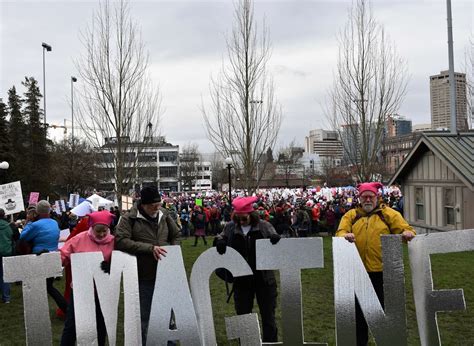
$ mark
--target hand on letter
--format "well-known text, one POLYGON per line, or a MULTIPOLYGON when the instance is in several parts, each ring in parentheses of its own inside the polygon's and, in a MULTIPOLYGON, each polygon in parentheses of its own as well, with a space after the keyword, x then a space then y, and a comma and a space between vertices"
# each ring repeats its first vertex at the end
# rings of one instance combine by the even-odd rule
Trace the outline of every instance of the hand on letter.
POLYGON ((157 261, 161 259, 161 256, 166 257, 166 255, 167 251, 161 247, 157 246, 154 246, 153 249, 153 253, 154 257, 157 261))
POLYGON ((415 236, 413 232, 409 231, 404 231, 402 234, 402 239, 405 241, 411 241, 414 237, 415 236))
POLYGON ((355 237, 353 233, 347 233, 344 237, 346 240, 352 243, 355 242, 355 237))

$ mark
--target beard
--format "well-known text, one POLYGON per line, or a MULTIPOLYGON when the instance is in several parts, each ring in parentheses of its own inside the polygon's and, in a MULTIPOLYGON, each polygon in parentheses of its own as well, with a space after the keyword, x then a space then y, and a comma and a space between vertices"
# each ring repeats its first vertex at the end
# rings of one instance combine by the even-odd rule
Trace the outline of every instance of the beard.
POLYGON ((369 213, 375 209, 375 204, 371 203, 365 203, 362 205, 362 209, 366 212, 369 213))

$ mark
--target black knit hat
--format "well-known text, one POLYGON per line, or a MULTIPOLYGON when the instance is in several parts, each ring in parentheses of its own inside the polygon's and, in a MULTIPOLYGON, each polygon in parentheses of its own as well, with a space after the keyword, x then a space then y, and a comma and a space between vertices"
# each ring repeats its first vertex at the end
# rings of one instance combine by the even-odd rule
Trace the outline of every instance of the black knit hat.
POLYGON ((161 202, 161 196, 157 188, 153 186, 147 186, 149 187, 144 187, 140 192, 141 200, 141 204, 151 204, 159 202, 161 202))

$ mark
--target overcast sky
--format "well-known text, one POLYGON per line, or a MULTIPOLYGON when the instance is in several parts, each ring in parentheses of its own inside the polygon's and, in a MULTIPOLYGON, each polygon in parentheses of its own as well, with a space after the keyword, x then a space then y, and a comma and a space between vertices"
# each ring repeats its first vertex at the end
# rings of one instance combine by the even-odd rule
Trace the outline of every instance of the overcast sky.
MULTIPOLYGON (((143 38, 150 55, 150 70, 153 80, 161 86, 164 112, 160 129, 169 142, 182 146, 190 142, 197 143, 201 152, 213 152, 212 144, 207 140, 200 110, 201 102, 209 100, 209 78, 218 73, 225 53, 225 37, 232 29, 233 5, 231 1, 131 1, 132 14, 141 26, 143 38)), ((283 109, 284 117, 277 147, 288 144, 293 138, 301 146, 310 129, 327 127, 321 108, 331 82, 336 63, 337 51, 337 35, 347 20, 347 11, 351 1, 281 1, 255 1, 255 17, 260 24, 264 15, 272 43, 272 56, 268 67, 274 78, 277 98, 283 109)), ((70 120, 70 77, 78 75, 73 61, 83 52, 78 35, 90 22, 93 11, 99 6, 97 1, 0 1, 0 97, 6 99, 8 89, 13 85, 23 94, 21 83, 25 76, 35 76, 43 92, 42 61, 42 41, 50 44, 53 49, 46 56, 47 123, 63 125, 64 119, 70 120)), ((410 78, 407 95, 399 113, 417 124, 430 122, 429 76, 448 69, 446 13, 446 0, 374 0, 372 4, 375 16, 395 43, 399 53, 407 61, 410 78)), ((452 0, 456 71, 463 72, 464 55, 473 32, 474 12, 474 0, 452 0)), ((53 130, 55 137, 59 138, 63 130, 53 130)))

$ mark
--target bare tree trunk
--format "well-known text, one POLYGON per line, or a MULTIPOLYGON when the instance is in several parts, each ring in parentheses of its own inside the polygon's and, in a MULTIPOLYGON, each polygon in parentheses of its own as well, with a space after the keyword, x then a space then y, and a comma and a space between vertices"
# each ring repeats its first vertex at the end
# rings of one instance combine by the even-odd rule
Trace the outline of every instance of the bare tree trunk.
POLYGON ((362 181, 370 181, 377 172, 384 133, 384 129, 387 117, 396 113, 399 108, 405 94, 407 82, 407 70, 405 61, 399 57, 393 45, 388 42, 382 26, 376 22, 372 14, 369 1, 363 0, 357 0, 350 12, 346 27, 341 33, 339 39, 339 54, 333 87, 329 92, 329 98, 326 108, 326 114, 333 128, 338 131, 343 144, 345 163, 356 167, 357 178, 362 181))
POLYGON ((274 87, 273 82, 267 73, 267 63, 270 57, 270 47, 268 35, 264 24, 261 37, 257 38, 257 31, 253 15, 253 5, 251 0, 240 0, 235 7, 235 25, 231 36, 227 41, 228 64, 223 66, 221 73, 217 78, 212 78, 210 83, 211 105, 206 108, 203 104, 202 111, 207 129, 208 137, 223 157, 232 157, 236 171, 240 170, 240 175, 244 181, 244 187, 251 193, 256 187, 256 182, 253 178, 255 174, 257 162, 264 157, 268 148, 273 148, 281 125, 282 112, 274 97, 274 87))
POLYGON ((128 5, 125 1, 121 1, 110 7, 109 1, 104 1, 94 15, 91 23, 82 34, 82 41, 86 52, 76 64, 81 77, 82 87, 79 100, 78 115, 81 127, 90 143, 100 149, 103 155, 109 154, 113 158, 103 163, 103 168, 113 169, 116 197, 121 205, 121 195, 127 193, 127 186, 136 179, 136 166, 139 162, 138 157, 143 147, 144 137, 154 135, 153 130, 157 132, 160 113, 160 98, 158 89, 153 86, 147 73, 148 59, 137 25, 131 18, 128 5))

